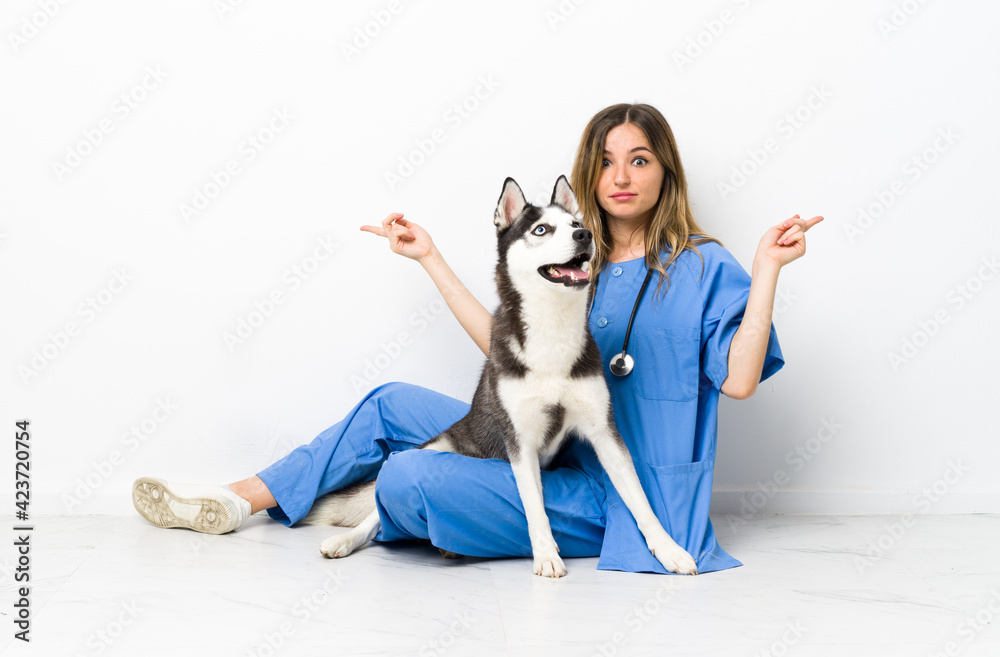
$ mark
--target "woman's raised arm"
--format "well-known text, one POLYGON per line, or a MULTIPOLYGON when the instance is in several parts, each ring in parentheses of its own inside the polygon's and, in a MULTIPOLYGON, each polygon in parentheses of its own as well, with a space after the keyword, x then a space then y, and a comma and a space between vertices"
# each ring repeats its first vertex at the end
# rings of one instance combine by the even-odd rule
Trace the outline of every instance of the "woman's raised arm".
POLYGON ((485 354, 489 355, 492 318, 491 314, 469 291, 449 266, 434 244, 429 234, 416 223, 405 220, 401 213, 394 213, 387 216, 379 226, 364 225, 360 229, 388 239, 390 248, 393 252, 417 261, 429 275, 454 315, 473 340, 485 354))
POLYGON ((731 342, 728 358, 728 375, 719 389, 730 398, 744 399, 753 395, 759 382, 767 350, 779 269, 805 254, 805 232, 823 220, 822 215, 805 220, 795 216, 769 229, 761 239, 753 262, 749 295, 743 319, 731 342))

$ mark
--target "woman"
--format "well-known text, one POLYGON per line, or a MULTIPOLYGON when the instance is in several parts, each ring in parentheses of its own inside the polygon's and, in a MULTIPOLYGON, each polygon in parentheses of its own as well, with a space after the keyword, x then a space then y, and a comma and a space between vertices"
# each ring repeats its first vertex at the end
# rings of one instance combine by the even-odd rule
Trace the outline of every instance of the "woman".
MULTIPOLYGON (((715 455, 718 393, 739 399, 750 397, 760 383, 784 364, 771 320, 778 271, 805 252, 804 232, 823 219, 805 221, 796 216, 769 229, 759 243, 750 277, 718 241, 705 235, 692 217, 684 174, 669 124, 652 106, 620 104, 595 114, 583 133, 570 181, 596 245, 590 326, 605 361, 620 350, 634 308, 634 324, 628 347, 636 366, 626 377, 607 374, 617 426, 628 446, 653 509, 670 535, 696 559, 699 573, 741 565, 718 546, 708 515, 715 455), (658 281, 637 301, 646 274, 658 281)), ((404 383, 374 389, 344 420, 256 476, 225 486, 176 485, 149 478, 137 479, 133 497, 139 512, 154 524, 222 533, 238 528, 251 513, 266 509, 273 518, 290 526, 304 517, 317 496, 378 475, 377 500, 383 527, 376 540, 428 539, 442 550, 479 557, 531 556, 526 521, 509 465, 501 461, 472 459, 454 454, 412 449, 450 426, 467 412, 468 404, 404 383)), ((663 572, 588 445, 575 442, 542 477, 546 509, 563 557, 600 555, 599 568, 643 572, 663 572)), ((417 261, 433 280, 461 324, 484 353, 489 351, 491 316, 445 263, 426 230, 394 213, 379 225, 361 229, 386 238, 392 251, 417 261)))

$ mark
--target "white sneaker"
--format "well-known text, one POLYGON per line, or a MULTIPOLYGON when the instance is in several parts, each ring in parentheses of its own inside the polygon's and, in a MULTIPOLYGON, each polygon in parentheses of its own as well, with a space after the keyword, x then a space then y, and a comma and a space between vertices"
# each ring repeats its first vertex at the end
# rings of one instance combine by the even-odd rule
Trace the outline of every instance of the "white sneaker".
POLYGON ((221 534, 238 529, 251 514, 251 504, 224 485, 176 484, 152 477, 141 477, 134 482, 132 498, 136 510, 150 523, 161 528, 182 527, 204 533, 221 534))

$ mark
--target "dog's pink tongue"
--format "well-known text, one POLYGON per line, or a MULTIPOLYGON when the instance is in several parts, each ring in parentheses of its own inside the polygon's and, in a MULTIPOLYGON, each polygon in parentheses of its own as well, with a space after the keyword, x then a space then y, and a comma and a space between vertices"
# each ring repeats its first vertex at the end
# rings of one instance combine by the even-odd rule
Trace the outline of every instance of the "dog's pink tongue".
POLYGON ((564 277, 571 278, 574 280, 589 279, 589 273, 579 268, 563 266, 558 265, 554 267, 559 277, 564 277))

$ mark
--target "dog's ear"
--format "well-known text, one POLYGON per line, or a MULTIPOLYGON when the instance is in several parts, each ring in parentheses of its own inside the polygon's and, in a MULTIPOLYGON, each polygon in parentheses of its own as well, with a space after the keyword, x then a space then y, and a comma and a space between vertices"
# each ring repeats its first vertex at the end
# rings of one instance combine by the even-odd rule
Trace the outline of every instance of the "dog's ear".
POLYGON ((527 202, 521 189, 513 178, 509 177, 505 180, 503 189, 495 212, 494 219, 498 234, 506 230, 520 215, 527 206, 527 202))
POLYGON ((557 180, 554 187, 551 200, 551 204, 558 205, 577 218, 582 219, 577 200, 575 195, 568 181, 563 174, 557 180))

